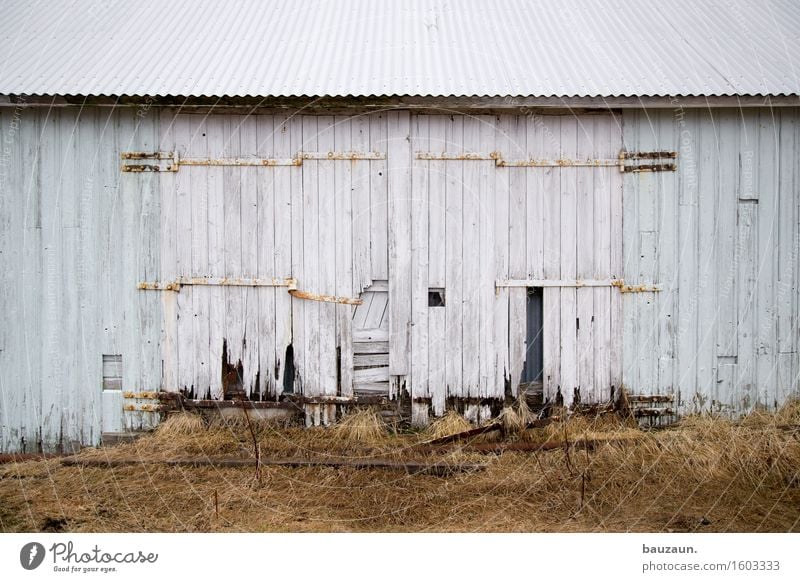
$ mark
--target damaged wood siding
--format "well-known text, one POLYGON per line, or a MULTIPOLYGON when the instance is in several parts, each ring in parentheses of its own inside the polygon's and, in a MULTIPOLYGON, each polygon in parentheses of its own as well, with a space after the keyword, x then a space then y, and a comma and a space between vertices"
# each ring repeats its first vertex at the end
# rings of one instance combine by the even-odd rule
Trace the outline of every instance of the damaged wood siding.
POLYGON ((668 110, 624 112, 624 141, 628 151, 678 150, 678 172, 624 174, 624 244, 626 284, 658 283, 662 292, 621 295, 625 317, 624 352, 624 384, 636 393, 677 395, 683 411, 745 412, 758 406, 773 408, 798 391, 798 260, 800 185, 798 115, 797 108, 686 110, 678 107, 668 110))

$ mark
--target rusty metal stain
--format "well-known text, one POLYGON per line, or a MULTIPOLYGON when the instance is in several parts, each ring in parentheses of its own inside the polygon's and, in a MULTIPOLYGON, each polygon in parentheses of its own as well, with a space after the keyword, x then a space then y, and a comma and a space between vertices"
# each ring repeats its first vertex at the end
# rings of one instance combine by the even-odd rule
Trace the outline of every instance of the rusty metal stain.
POLYGON ((174 152, 141 152, 134 151, 130 152, 122 152, 120 155, 121 159, 126 160, 131 160, 154 159, 158 160, 173 159, 175 156, 174 152))
POLYGON ((678 157, 678 152, 674 151, 655 151, 651 152, 621 152, 621 157, 624 159, 634 160, 643 159, 656 159, 669 158, 674 159, 678 157))
POLYGON ((421 160, 438 161, 496 161, 503 156, 498 152, 492 152, 485 154, 481 153, 469 152, 458 153, 454 152, 414 152, 415 159, 421 160))
POLYGON ((557 167, 561 168, 570 167, 615 167, 619 166, 619 160, 615 159, 586 159, 582 160, 572 159, 540 159, 512 160, 496 159, 496 167, 521 167, 540 168, 557 167))
POLYGON ((301 299, 324 302, 344 304, 355 305, 360 305, 364 302, 360 299, 356 298, 318 294, 313 293, 296 289, 289 289, 289 293, 294 297, 301 299))
POLYGON ((137 405, 133 404, 123 405, 123 410, 129 412, 135 412, 139 411, 144 412, 159 412, 163 409, 162 405, 150 404, 145 404, 137 405))
POLYGON ((612 285, 620 290, 621 293, 635 293, 656 292, 660 292, 661 288, 656 285, 641 284, 629 285, 625 284, 623 279, 613 280, 612 285))
POLYGON ((381 152, 344 151, 341 152, 333 151, 327 152, 299 152, 297 157, 307 160, 382 160, 386 159, 386 154, 381 152))
POLYGON ((143 399, 158 400, 160 397, 159 392, 153 391, 136 392, 128 391, 124 391, 123 394, 123 398, 128 399, 143 399))
POLYGON ((279 159, 275 158, 180 158, 178 164, 181 166, 206 166, 213 167, 222 166, 245 167, 251 166, 260 167, 291 166, 298 166, 302 165, 302 160, 300 157, 279 159))
MULTIPOLYGON (((149 164, 128 164, 121 166, 121 171, 124 172, 138 173, 147 172, 161 172, 162 170, 160 166, 149 164)), ((170 170, 164 170, 167 171, 172 171, 170 170)))
POLYGON ((176 291, 180 291, 180 284, 176 282, 161 283, 159 282, 139 282, 137 285, 137 289, 142 290, 153 290, 176 291))
POLYGON ((677 170, 677 165, 673 163, 668 163, 666 164, 646 164, 635 166, 624 166, 622 171, 626 173, 658 172, 675 171, 677 170))
POLYGON ((171 291, 179 292, 182 286, 237 286, 260 287, 286 287, 291 290, 296 288, 297 282, 294 278, 289 277, 279 278, 236 278, 232 277, 212 278, 190 277, 178 277, 175 281, 167 282, 139 282, 136 289, 143 290, 148 290, 171 291))

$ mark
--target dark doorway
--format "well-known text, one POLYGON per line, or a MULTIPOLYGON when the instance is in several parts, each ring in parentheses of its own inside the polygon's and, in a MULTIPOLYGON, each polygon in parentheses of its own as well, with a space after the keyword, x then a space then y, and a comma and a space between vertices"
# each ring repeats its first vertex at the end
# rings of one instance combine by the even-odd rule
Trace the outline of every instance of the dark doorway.
POLYGON ((521 382, 526 384, 531 383, 541 383, 543 375, 543 290, 539 287, 532 287, 527 289, 526 320, 526 353, 525 362, 522 374, 521 382))

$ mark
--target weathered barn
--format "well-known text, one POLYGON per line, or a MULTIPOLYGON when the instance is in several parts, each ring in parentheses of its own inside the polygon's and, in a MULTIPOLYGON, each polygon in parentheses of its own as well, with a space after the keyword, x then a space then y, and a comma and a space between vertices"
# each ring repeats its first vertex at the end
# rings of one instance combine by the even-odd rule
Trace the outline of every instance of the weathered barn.
POLYGON ((480 421, 523 389, 549 400, 603 402, 620 393, 663 396, 669 410, 737 412, 779 405, 798 390, 800 239, 800 8, 790 0, 646 3, 629 1, 367 2, 66 2, 5 2, 0 28, 0 290, 0 451, 51 450, 155 422, 150 393, 166 391, 199 401, 247 398, 279 407, 290 393, 312 423, 328 423, 341 404, 378 397, 407 406, 417 424, 454 407, 480 421))

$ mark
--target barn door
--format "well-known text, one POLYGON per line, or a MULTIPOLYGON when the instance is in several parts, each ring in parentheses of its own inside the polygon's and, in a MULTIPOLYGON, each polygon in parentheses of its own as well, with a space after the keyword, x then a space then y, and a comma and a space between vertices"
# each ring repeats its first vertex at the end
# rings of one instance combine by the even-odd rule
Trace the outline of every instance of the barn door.
POLYGON ((487 414, 486 400, 518 396, 521 387, 543 392, 544 397, 554 399, 560 394, 568 404, 578 393, 583 401, 605 400, 621 379, 621 299, 615 285, 622 273, 622 184, 620 168, 621 131, 613 116, 504 115, 496 116, 415 115, 412 138, 414 152, 411 201, 412 266, 411 389, 416 419, 425 419, 429 408, 438 416, 451 398, 465 402, 464 412, 479 420, 487 414), (430 301, 431 294, 441 289, 441 300, 430 301))

